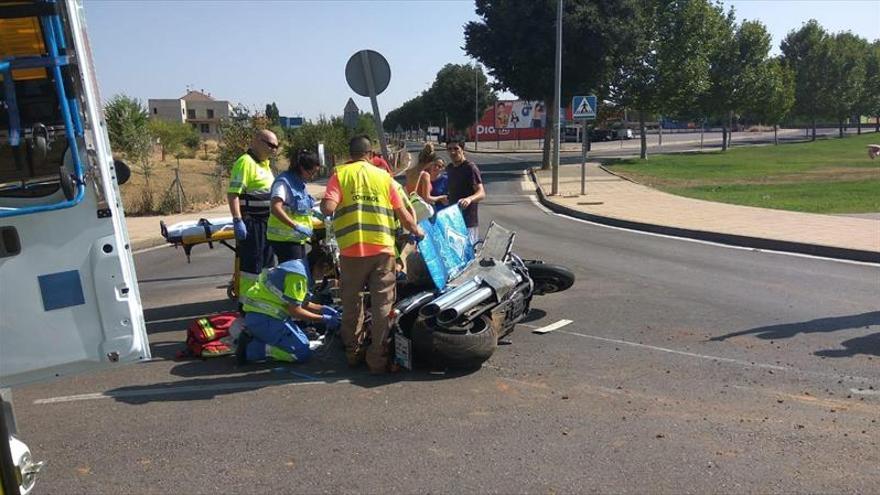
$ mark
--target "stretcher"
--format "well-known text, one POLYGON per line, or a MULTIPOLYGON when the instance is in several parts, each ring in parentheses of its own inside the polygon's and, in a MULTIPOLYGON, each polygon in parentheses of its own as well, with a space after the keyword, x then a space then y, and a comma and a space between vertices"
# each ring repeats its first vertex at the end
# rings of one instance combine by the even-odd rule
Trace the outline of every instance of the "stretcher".
POLYGON ((160 219, 160 226, 161 234, 166 241, 176 247, 182 247, 189 263, 193 246, 206 243, 213 249, 213 243, 217 242, 235 251, 235 247, 227 242, 234 239, 234 231, 232 217, 204 218, 180 222, 168 226, 160 219))
MULTIPOLYGON (((235 238, 232 216, 223 217, 205 218, 180 222, 167 226, 164 221, 160 220, 160 228, 162 236, 168 243, 178 247, 182 247, 189 264, 191 260, 191 253, 194 246, 201 244, 207 244, 212 249, 215 242, 224 246, 236 253, 232 278, 227 287, 227 294, 230 299, 237 299, 237 290, 240 271, 240 263, 235 245, 231 243, 235 238)), ((312 217, 312 226, 317 238, 323 237, 324 222, 316 217, 312 217)), ((316 216, 320 214, 316 207, 315 212, 316 216)))

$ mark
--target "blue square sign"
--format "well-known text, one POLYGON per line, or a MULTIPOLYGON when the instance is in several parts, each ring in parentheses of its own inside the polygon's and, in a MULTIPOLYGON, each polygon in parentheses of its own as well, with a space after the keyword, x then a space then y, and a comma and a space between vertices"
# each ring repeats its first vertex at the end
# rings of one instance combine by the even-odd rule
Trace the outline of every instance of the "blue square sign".
POLYGON ((592 120, 596 118, 597 108, 597 99, 595 95, 590 95, 588 96, 574 96, 572 102, 572 116, 574 120, 581 119, 592 120))

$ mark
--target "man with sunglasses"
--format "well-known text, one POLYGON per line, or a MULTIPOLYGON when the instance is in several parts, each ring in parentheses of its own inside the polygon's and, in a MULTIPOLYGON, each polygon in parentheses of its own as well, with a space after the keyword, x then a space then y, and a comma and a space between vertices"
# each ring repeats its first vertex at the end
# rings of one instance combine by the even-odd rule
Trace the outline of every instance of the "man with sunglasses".
POLYGON ((239 260, 239 278, 237 290, 240 304, 244 302, 243 296, 257 280, 262 270, 272 265, 273 253, 267 239, 267 225, 270 213, 270 188, 275 178, 270 167, 270 158, 275 155, 279 147, 278 139, 274 133, 268 130, 259 130, 254 134, 247 152, 239 157, 233 165, 227 195, 235 233, 237 256, 239 260))
POLYGON ((478 215, 478 202, 482 201, 486 196, 479 169, 474 162, 466 159, 464 152, 464 143, 457 141, 449 141, 446 147, 451 159, 451 165, 446 169, 447 175, 448 199, 449 205, 456 204, 461 208, 471 242, 476 243, 479 238, 478 215))

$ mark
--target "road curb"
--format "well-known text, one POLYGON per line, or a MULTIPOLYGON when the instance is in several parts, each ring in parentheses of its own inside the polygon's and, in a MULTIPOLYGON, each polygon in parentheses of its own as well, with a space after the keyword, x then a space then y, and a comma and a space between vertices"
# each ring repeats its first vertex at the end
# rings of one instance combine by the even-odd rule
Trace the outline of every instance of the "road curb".
POLYGON ((829 258, 876 263, 880 263, 880 252, 868 251, 811 244, 705 231, 645 223, 592 214, 573 209, 548 199, 538 181, 533 169, 529 169, 529 174, 535 185, 539 202, 547 208, 556 213, 600 224, 629 229, 678 237, 694 239, 741 247, 804 254, 829 258))
MULTIPOLYGON (((465 152, 469 153, 484 154, 488 155, 495 154, 539 154, 543 153, 543 149, 531 150, 476 150, 466 147, 465 152)), ((560 153, 580 153, 580 150, 561 150, 560 153)))
POLYGON ((145 239, 141 239, 134 241, 130 241, 131 251, 134 253, 143 250, 167 244, 164 238, 160 236, 145 239))

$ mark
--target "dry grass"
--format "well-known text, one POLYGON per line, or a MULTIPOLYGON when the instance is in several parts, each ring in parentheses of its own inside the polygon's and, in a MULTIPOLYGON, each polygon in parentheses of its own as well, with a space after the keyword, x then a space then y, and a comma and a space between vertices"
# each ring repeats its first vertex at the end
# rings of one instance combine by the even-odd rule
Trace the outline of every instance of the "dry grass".
MULTIPOLYGON (((140 166, 129 163, 132 169, 131 179, 120 187, 127 216, 137 216, 174 213, 178 209, 176 189, 171 188, 179 162, 179 174, 185 197, 184 211, 200 211, 226 202, 226 188, 228 184, 228 168, 222 176, 218 177, 216 167, 217 145, 210 140, 191 157, 182 157, 178 159, 168 154, 165 161, 161 161, 161 151, 157 148, 153 153, 150 162, 152 166, 148 189, 144 171, 140 166)), ((278 167, 282 170, 287 169, 287 160, 279 154, 278 167)))

